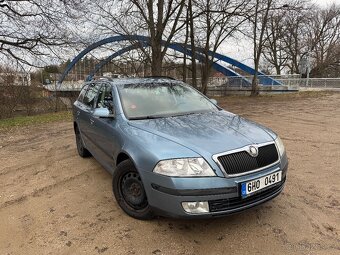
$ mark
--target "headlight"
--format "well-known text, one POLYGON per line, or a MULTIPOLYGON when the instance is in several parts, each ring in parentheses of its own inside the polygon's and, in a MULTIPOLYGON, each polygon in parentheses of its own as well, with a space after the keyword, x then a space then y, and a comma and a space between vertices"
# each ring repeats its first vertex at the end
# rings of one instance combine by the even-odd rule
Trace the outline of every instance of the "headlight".
POLYGON ((283 156, 285 152, 285 148, 282 141, 278 135, 277 138, 276 137, 275 142, 277 146, 279 153, 281 157, 283 156))
POLYGON ((184 158, 180 159, 161 160, 154 168, 153 172, 163 175, 168 176, 186 177, 205 176, 216 176, 214 172, 206 161, 202 158, 184 158))

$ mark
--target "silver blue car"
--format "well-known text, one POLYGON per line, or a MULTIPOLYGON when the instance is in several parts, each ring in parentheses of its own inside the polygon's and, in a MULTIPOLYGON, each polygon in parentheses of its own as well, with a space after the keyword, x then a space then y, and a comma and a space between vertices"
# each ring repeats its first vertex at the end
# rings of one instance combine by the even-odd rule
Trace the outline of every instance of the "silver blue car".
POLYGON ((73 109, 75 134, 78 153, 82 157, 92 156, 108 171, 113 175, 112 181, 113 193, 120 207, 130 216, 140 219, 149 219, 156 215, 183 218, 201 218, 221 216, 233 213, 258 205, 275 197, 283 190, 286 177, 288 162, 284 146, 277 134, 265 127, 220 108, 213 99, 209 99, 187 84, 169 78, 148 78, 101 79, 86 83, 82 89, 73 109))

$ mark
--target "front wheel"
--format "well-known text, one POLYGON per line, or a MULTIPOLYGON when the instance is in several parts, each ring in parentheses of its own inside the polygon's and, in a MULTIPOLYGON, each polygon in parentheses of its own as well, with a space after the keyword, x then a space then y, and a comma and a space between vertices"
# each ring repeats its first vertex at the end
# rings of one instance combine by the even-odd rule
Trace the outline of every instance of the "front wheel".
POLYGON ((139 174, 132 162, 129 160, 125 160, 118 165, 113 175, 113 179, 112 183, 114 195, 120 207, 129 215, 134 218, 139 219, 145 220, 153 218, 153 214, 148 202, 143 183, 139 174))

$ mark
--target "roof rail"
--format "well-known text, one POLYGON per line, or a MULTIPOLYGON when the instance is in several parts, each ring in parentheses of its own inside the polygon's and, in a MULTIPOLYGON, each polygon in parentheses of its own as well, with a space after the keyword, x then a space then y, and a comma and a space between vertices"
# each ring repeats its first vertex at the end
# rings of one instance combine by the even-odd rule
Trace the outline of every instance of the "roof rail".
POLYGON ((109 81, 113 81, 113 78, 105 76, 99 76, 95 77, 91 80, 102 80, 109 81))
POLYGON ((164 78, 173 80, 177 80, 175 78, 167 76, 144 76, 144 78, 164 78))

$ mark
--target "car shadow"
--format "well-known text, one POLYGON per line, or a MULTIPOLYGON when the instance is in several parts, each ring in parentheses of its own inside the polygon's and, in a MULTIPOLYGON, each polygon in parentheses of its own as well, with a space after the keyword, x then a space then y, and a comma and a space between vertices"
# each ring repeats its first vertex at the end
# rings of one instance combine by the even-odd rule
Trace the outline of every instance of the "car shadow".
POLYGON ((215 217, 206 219, 176 219, 163 217, 159 216, 154 219, 154 222, 159 225, 167 225, 169 229, 170 229, 176 232, 188 232, 205 231, 209 232, 211 230, 218 232, 219 228, 221 230, 229 229, 229 233, 240 231, 240 226, 246 227, 252 225, 260 225, 264 224, 262 219, 270 217, 272 213, 275 214, 275 210, 267 210, 272 209, 271 200, 268 203, 236 213, 219 217, 215 217))

